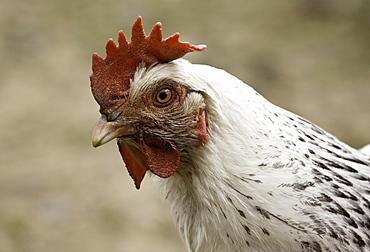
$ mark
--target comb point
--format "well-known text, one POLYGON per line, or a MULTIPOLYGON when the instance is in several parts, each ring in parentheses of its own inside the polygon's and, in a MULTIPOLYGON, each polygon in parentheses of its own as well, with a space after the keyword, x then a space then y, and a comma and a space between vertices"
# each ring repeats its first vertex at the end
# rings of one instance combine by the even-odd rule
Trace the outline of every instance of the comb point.
POLYGON ((139 16, 134 23, 132 27, 131 39, 131 43, 136 44, 134 43, 138 43, 143 40, 144 40, 146 36, 145 35, 144 27, 143 25, 141 16, 139 16))
POLYGON ((207 46, 202 44, 201 45, 197 45, 192 47, 196 48, 197 51, 202 51, 208 48, 207 47, 207 46))
POLYGON ((103 60, 103 59, 99 54, 95 52, 95 54, 94 52, 92 56, 93 60, 103 60))
POLYGON ((184 44, 179 41, 180 34, 178 33, 176 33, 164 40, 164 42, 170 43, 171 45, 178 44, 184 44))
POLYGON ((125 35, 123 31, 121 29, 118 33, 118 41, 119 47, 120 49, 124 49, 128 47, 128 43, 125 35))
POLYGON ((160 43, 162 41, 163 35, 162 28, 162 24, 159 22, 155 24, 152 29, 149 36, 147 37, 154 41, 160 43))
POLYGON ((107 58, 112 57, 114 57, 116 55, 117 47, 115 41, 113 39, 109 39, 106 45, 106 56, 107 58))
POLYGON ((92 56, 92 69, 93 73, 95 73, 100 69, 101 69, 102 64, 103 66, 104 59, 99 55, 95 52, 92 56))

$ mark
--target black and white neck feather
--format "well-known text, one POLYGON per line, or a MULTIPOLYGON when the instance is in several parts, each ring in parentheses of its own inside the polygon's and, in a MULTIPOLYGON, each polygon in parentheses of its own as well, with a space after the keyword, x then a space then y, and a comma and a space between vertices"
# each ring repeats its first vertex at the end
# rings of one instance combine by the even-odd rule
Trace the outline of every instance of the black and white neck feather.
POLYGON ((351 148, 317 126, 302 118, 270 103, 250 87, 224 71, 207 66, 191 64, 184 60, 177 60, 170 63, 140 70, 136 73, 134 89, 162 79, 169 79, 193 91, 202 95, 202 100, 193 101, 206 103, 208 142, 202 146, 182 149, 179 169, 169 178, 163 179, 153 175, 153 183, 164 191, 165 199, 169 204, 174 220, 189 251, 205 252, 210 251, 370 251, 370 154, 367 147, 361 151, 351 148))

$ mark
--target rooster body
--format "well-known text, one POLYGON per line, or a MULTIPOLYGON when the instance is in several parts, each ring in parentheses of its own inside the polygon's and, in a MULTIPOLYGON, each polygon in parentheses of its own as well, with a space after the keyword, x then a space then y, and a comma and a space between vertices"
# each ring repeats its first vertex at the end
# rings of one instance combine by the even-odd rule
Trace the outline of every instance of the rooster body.
POLYGON ((343 143, 317 126, 302 118, 270 103, 250 87, 226 72, 209 66, 192 64, 183 59, 175 59, 168 62, 148 65, 142 64, 136 68, 130 82, 129 92, 125 93, 120 109, 104 112, 101 120, 94 130, 94 145, 97 146, 117 137, 119 148, 130 174, 138 188, 146 170, 150 170, 153 178, 153 184, 164 192, 165 200, 169 203, 171 213, 188 251, 365 251, 370 250, 370 154, 365 150, 356 150, 343 143), (158 99, 166 98, 163 92, 158 95, 158 89, 173 95, 170 100, 158 105, 158 99))

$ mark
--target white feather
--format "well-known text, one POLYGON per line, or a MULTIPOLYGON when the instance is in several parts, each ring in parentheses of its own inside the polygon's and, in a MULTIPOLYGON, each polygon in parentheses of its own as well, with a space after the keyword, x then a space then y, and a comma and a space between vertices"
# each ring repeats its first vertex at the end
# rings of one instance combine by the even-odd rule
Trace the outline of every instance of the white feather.
POLYGON ((189 107, 204 101, 206 105, 208 142, 202 146, 190 148, 182 154, 179 168, 170 178, 162 179, 153 175, 153 183, 163 191, 175 222, 189 251, 331 251, 363 251, 370 248, 370 235, 369 226, 361 227, 361 217, 370 220, 370 206, 366 206, 366 201, 370 201, 370 177, 369 156, 365 155, 368 147, 361 152, 350 147, 311 123, 293 114, 270 103, 250 87, 226 72, 209 66, 191 64, 184 60, 177 60, 167 64, 161 64, 137 71, 132 87, 134 93, 157 81, 171 79, 190 90, 200 92, 204 99, 188 97, 189 107), (346 217, 344 212, 340 212, 340 206, 351 216, 346 217), (353 195, 352 200, 340 194, 353 195), (344 167, 338 168, 338 163, 344 167))
POLYGON ((370 144, 367 145, 360 149, 360 151, 361 151, 369 155, 370 155, 370 144))

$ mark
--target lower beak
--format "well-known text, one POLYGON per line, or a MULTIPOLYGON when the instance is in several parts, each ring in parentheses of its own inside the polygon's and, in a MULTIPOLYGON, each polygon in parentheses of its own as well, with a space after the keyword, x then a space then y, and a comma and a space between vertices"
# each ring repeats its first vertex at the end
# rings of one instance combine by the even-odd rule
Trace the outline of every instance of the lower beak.
POLYGON ((134 125, 135 121, 131 120, 119 121, 114 121, 108 122, 105 115, 103 115, 97 123, 93 130, 92 137, 92 146, 97 147, 106 143, 118 137, 130 135, 134 134, 136 131, 136 129, 134 125))

